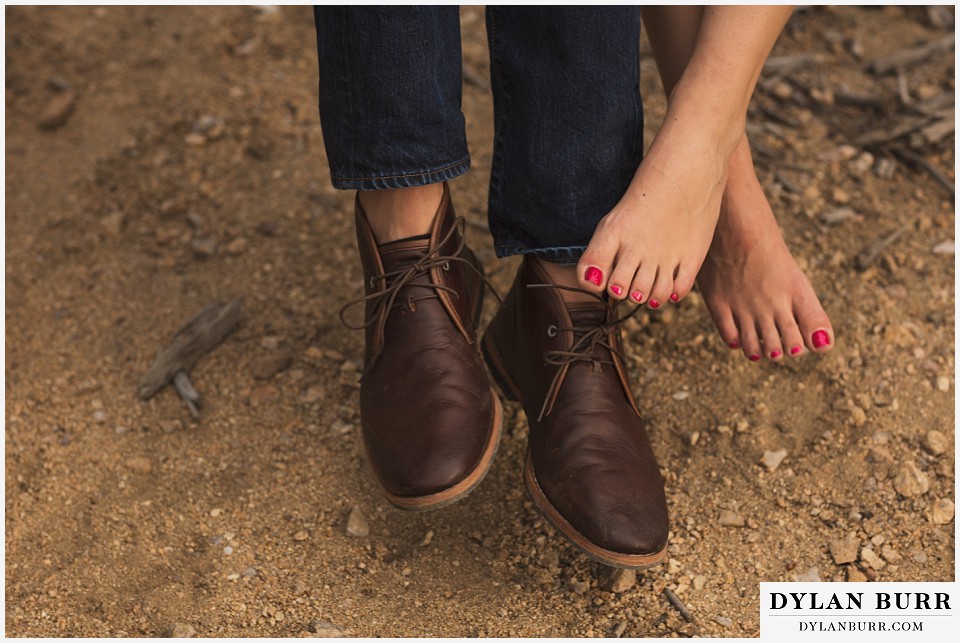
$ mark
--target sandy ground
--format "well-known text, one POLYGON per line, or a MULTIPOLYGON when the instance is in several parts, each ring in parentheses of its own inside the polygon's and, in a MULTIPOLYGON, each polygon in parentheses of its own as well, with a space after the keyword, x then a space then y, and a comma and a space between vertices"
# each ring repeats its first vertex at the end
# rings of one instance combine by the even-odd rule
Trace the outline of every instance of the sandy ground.
MULTIPOLYGON (((896 144, 953 177, 953 133, 938 140, 918 126, 888 142, 862 138, 887 133, 955 90, 952 48, 932 55, 896 74, 870 72, 871 60, 952 32, 932 25, 923 9, 812 8, 794 16, 774 55, 818 54, 766 83, 755 100, 751 130, 764 182, 791 247, 811 276, 836 327, 837 347, 827 358, 753 364, 723 347, 698 296, 628 326, 631 373, 666 479, 673 524, 669 561, 645 574, 613 574, 576 552, 539 516, 521 485, 526 422, 516 405, 506 405, 507 434, 488 478, 467 500, 440 511, 409 515, 390 508, 367 471, 358 440, 358 370, 363 336, 339 325, 337 308, 360 291, 350 200, 329 186, 318 116, 312 15, 305 6, 264 13, 251 8, 15 8, 6 9, 6 633, 15 636, 285 636, 346 634, 360 636, 752 636, 759 628, 758 582, 799 580, 952 580, 954 576, 954 254, 952 194, 928 172, 891 153, 896 144), (159 349, 188 318, 212 301, 242 295, 247 313, 239 329, 191 372, 204 401, 201 420, 194 423, 172 389, 141 402, 136 386, 159 349), (666 600, 667 587, 694 617, 688 623, 666 600), (861 252, 900 229, 900 235, 867 260, 861 252)), ((482 10, 463 10, 465 64, 482 80, 465 84, 464 104, 474 169, 451 186, 460 211, 471 220, 471 243, 504 291, 517 261, 497 261, 483 231, 492 131, 482 10)), ((650 137, 664 111, 653 62, 644 58, 644 81, 650 137)))

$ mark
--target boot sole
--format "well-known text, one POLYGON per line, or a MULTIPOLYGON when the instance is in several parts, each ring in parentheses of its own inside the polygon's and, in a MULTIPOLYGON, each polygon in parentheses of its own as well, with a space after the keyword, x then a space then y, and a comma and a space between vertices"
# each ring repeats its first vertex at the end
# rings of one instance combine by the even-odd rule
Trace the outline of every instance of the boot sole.
POLYGON ((390 503, 401 510, 410 511, 422 511, 444 507, 463 498, 475 489, 488 473, 498 448, 502 432, 502 404, 492 387, 490 393, 493 406, 492 426, 483 455, 474 470, 465 478, 453 486, 436 493, 424 496, 399 496, 391 493, 381 485, 383 492, 390 503))
MULTIPOLYGON (((531 452, 528 447, 524 470, 524 479, 525 485, 539 511, 558 531, 568 542, 592 559, 609 566, 640 571, 653 567, 661 563, 666 555, 666 544, 659 551, 647 554, 626 554, 606 549, 595 544, 568 522, 546 497, 537 480, 533 465, 531 452)), ((492 377, 509 401, 521 401, 519 392, 506 371, 492 335, 488 332, 484 337, 481 346, 484 357, 492 377)))

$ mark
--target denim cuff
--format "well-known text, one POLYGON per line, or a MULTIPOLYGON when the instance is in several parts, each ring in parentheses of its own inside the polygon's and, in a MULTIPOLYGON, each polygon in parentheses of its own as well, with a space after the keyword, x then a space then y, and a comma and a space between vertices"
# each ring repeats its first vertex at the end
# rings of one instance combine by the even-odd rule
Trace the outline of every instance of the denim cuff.
POLYGON ((457 161, 437 168, 397 175, 358 177, 343 177, 331 174, 331 178, 334 188, 344 190, 375 190, 414 187, 443 182, 457 177, 468 171, 470 167, 470 157, 466 156, 457 161))
POLYGON ((540 248, 529 248, 516 244, 500 244, 495 246, 495 251, 498 258, 502 258, 514 255, 533 255, 552 263, 572 265, 577 263, 585 250, 587 246, 575 246, 540 248))

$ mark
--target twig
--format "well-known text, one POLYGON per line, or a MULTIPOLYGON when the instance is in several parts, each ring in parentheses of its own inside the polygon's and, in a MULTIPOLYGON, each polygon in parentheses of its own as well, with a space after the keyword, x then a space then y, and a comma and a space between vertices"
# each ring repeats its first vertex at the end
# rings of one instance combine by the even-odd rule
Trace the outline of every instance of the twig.
POLYGON ((880 129, 869 132, 861 136, 854 140, 854 144, 861 147, 865 147, 877 145, 888 142, 917 130, 925 125, 929 122, 929 118, 915 117, 904 118, 897 126, 887 129, 880 129))
POLYGON ((663 593, 674 608, 676 608, 685 621, 689 622, 693 622, 694 618, 683 603, 670 588, 664 587, 663 593))
POLYGON ((908 107, 913 103, 913 99, 910 96, 905 72, 903 66, 897 66, 897 81, 898 95, 901 103, 904 107, 908 107))
POLYGON ((882 74, 919 63, 927 59, 930 55, 954 48, 955 36, 951 33, 926 44, 911 48, 900 50, 881 58, 875 59, 868 64, 868 69, 876 74, 882 74))
POLYGON ((955 195, 955 184, 951 179, 923 157, 908 150, 900 146, 890 147, 891 152, 902 160, 913 164, 920 167, 925 170, 936 180, 947 189, 951 196, 955 195))
POLYGON ((195 418, 200 404, 200 396, 189 381, 187 374, 200 357, 218 345, 236 326, 242 317, 242 300, 238 298, 226 303, 216 302, 206 307, 191 319, 175 334, 170 343, 160 350, 153 364, 141 381, 138 392, 141 399, 149 399, 165 386, 172 382, 195 418))
POLYGON ((882 251, 894 243, 908 230, 908 226, 905 225, 883 238, 876 241, 857 255, 854 262, 856 269, 862 272, 868 268, 882 251))
POLYGON ((835 90, 834 95, 835 104, 843 104, 881 111, 885 110, 886 104, 880 97, 874 95, 851 92, 844 90, 835 90))

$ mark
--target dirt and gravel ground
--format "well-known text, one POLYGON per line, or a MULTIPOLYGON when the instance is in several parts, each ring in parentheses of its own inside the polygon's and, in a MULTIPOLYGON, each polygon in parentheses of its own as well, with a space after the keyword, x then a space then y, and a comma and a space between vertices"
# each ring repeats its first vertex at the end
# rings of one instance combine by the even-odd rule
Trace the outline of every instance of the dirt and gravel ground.
MULTIPOLYGON (((837 347, 828 357, 756 365, 722 346, 698 297, 640 319, 627 329, 633 378, 667 482, 673 529, 667 564, 639 575, 609 573, 568 546, 538 515, 521 484, 526 424, 516 405, 507 404, 507 434, 489 477, 469 499, 440 511, 410 515, 389 507, 365 468, 356 429, 361 335, 339 325, 337 308, 359 292, 349 195, 329 187, 318 117, 312 17, 309 8, 15 8, 6 9, 6 634, 16 636, 318 636, 343 633, 360 636, 752 636, 759 630, 758 582, 799 580, 952 580, 954 576, 954 454, 953 47, 941 45, 889 72, 872 60, 953 34, 952 17, 915 8, 816 8, 796 14, 780 42, 752 112, 760 172, 791 247, 814 280, 836 327, 837 347), (205 407, 196 423, 170 388, 144 403, 136 386, 158 350, 189 317, 212 301, 242 295, 248 314, 239 329, 192 370, 205 407), (668 589, 690 610, 689 622, 667 601, 668 589)), ((474 169, 452 187, 488 271, 505 291, 517 261, 497 262, 483 232, 492 129, 482 9, 463 10, 464 54, 469 72, 464 97, 474 169)), ((651 136, 664 108, 650 57, 642 62, 651 136)))

